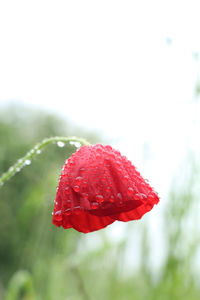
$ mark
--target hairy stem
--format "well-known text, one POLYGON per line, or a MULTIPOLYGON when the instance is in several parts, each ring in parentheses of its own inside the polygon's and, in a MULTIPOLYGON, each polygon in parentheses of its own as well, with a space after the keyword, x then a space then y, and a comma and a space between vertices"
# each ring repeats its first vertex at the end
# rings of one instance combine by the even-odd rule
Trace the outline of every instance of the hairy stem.
POLYGON ((58 143, 58 146, 62 147, 66 143, 75 142, 73 143, 78 143, 81 145, 89 145, 89 144, 85 139, 74 137, 49 137, 51 138, 46 138, 39 143, 34 146, 25 156, 21 158, 12 166, 4 173, 0 177, 0 187, 8 180, 12 177, 18 172, 25 166, 30 164, 31 160, 40 153, 43 148, 50 144, 54 143, 58 143))

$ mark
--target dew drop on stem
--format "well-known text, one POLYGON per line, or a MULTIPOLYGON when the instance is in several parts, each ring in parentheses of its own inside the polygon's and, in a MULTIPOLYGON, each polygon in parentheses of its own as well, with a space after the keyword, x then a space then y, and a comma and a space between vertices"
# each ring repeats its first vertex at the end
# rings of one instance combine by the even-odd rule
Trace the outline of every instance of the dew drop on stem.
POLYGON ((25 159, 25 165, 30 165, 31 164, 31 160, 27 159, 26 161, 25 159))
POLYGON ((61 148, 65 146, 65 143, 61 141, 58 141, 57 144, 57 146, 61 148))

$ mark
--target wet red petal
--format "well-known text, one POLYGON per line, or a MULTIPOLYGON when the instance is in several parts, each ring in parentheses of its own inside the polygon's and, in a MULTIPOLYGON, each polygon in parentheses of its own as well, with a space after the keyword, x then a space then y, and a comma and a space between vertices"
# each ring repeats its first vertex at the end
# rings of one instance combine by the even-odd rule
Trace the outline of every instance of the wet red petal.
POLYGON ((56 196, 53 217, 53 223, 57 226, 63 226, 63 228, 72 228, 85 233, 97 230, 103 228, 117 220, 126 222, 132 220, 140 219, 144 214, 152 209, 154 205, 158 203, 159 199, 157 195, 147 182, 142 178, 140 174, 126 157, 121 156, 120 152, 115 150, 110 146, 105 146, 99 145, 83 146, 66 161, 62 171, 56 196))

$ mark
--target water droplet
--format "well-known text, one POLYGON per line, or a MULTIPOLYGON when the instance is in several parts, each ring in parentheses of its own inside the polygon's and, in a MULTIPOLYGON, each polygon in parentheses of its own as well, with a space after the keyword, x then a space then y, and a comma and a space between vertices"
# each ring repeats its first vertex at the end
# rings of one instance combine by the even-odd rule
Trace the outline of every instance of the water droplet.
POLYGON ((69 162, 70 166, 74 166, 75 165, 74 161, 70 160, 69 162))
POLYGON ((81 210, 81 207, 80 206, 76 206, 75 208, 74 206, 73 213, 76 215, 80 214, 81 210))
POLYGON ((52 214, 51 212, 52 216, 54 215, 53 211, 52 214))
POLYGON ((97 209, 99 205, 100 204, 96 202, 92 202, 91 205, 91 209, 97 209))
POLYGON ((71 141, 69 142, 72 146, 73 144, 76 148, 80 148, 81 144, 80 142, 71 141))
POLYGON ((113 195, 111 195, 109 199, 109 200, 111 203, 115 202, 115 199, 113 195))
POLYGON ((118 193, 117 195, 117 199, 120 200, 122 200, 122 196, 121 193, 118 193))
POLYGON ((141 198, 142 198, 140 194, 138 194, 138 193, 134 195, 134 199, 137 200, 141 200, 141 198))
POLYGON ((75 188, 73 188, 75 192, 79 192, 80 188, 77 184, 76 186, 73 187, 75 188))
POLYGON ((112 151, 113 150, 111 146, 109 145, 107 145, 105 146, 106 150, 111 150, 112 151))
POLYGON ((68 216, 71 215, 71 210, 72 209, 68 208, 64 210, 64 214, 68 216))
POLYGON ((38 149, 36 153, 39 154, 41 153, 41 150, 38 149))
POLYGON ((71 213, 71 209, 67 208, 69 209, 64 210, 64 212, 66 215, 70 215, 71 213))
POLYGON ((156 197, 154 195, 150 194, 148 196, 149 200, 154 200, 156 197))
POLYGON ((133 195, 134 191, 134 190, 132 187, 128 187, 127 192, 128 195, 131 196, 133 195))
POLYGON ((22 169, 18 167, 17 169, 16 167, 16 172, 18 172, 22 169))
POLYGON ((55 202, 56 206, 58 203, 56 200, 55 202))
POLYGON ((84 199, 88 199, 88 195, 89 196, 87 193, 83 193, 82 195, 84 199))
POLYGON ((53 216, 55 217, 53 217, 55 221, 60 222, 62 221, 63 216, 62 215, 62 211, 60 210, 58 211, 53 213, 53 216))
POLYGON ((77 183, 75 184, 79 186, 81 183, 83 178, 79 176, 77 178, 76 176, 75 182, 77 183))
POLYGON ((147 199, 147 196, 145 194, 141 193, 140 195, 144 201, 144 199, 147 199))
POLYGON ((95 198, 98 203, 102 203, 104 200, 103 196, 101 195, 96 195, 95 198))
POLYGON ((70 194, 70 187, 66 187, 65 190, 65 194, 68 194, 66 195, 70 194))
POLYGON ((57 144, 57 146, 62 148, 63 147, 65 146, 65 143, 61 141, 58 141, 57 144))
POLYGON ((116 205, 118 206, 122 206, 123 205, 122 196, 119 192, 117 195, 117 200, 116 205))
POLYGON ((126 175, 123 177, 124 181, 128 181, 129 180, 129 176, 126 175))
POLYGON ((82 185, 83 187, 87 187, 87 182, 85 181, 83 181, 82 185))
POLYGON ((10 167, 8 171, 11 172, 14 170, 14 167, 10 167))
POLYGON ((31 164, 31 160, 27 159, 26 161, 25 159, 25 165, 30 165, 31 164))
POLYGON ((111 187, 109 186, 107 187, 106 188, 106 193, 109 195, 111 192, 111 187))

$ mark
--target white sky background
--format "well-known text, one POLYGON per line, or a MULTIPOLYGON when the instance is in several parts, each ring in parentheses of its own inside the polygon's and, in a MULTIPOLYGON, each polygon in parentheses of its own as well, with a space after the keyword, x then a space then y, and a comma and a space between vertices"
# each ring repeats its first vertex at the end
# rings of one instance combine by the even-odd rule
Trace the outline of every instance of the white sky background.
MULTIPOLYGON (((17 1, 1 0, 0 5, 0 103, 14 99, 60 112, 76 123, 87 128, 95 128, 106 137, 110 137, 113 145, 129 157, 138 168, 151 181, 163 199, 171 181, 173 173, 185 155, 188 149, 196 146, 194 118, 200 110, 198 104, 192 104, 198 68, 193 54, 200 51, 200 1, 126 1, 65 0, 47 1, 17 1), (148 145, 148 156, 144 162, 144 144, 148 145)), ((157 208, 150 213, 154 216, 159 213, 157 208)), ((155 218, 155 222, 160 222, 155 218)))

